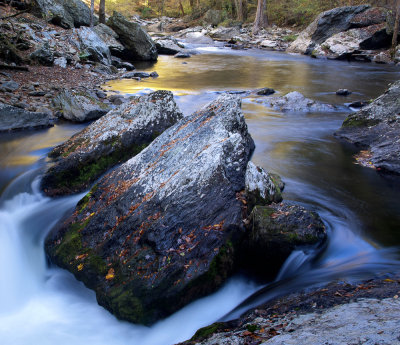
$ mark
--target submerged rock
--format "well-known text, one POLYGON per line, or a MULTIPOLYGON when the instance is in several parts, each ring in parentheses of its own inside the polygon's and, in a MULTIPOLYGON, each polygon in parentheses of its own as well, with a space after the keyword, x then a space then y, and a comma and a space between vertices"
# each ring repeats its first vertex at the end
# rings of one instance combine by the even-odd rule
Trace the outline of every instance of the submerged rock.
POLYGON ((289 93, 284 96, 278 97, 269 97, 260 101, 267 106, 285 112, 287 111, 292 112, 322 112, 333 111, 336 109, 333 105, 321 103, 304 97, 301 93, 295 91, 289 93))
POLYGON ((53 99, 53 104, 55 108, 59 111, 64 119, 76 122, 84 122, 92 120, 97 119, 107 113, 110 109, 107 105, 98 100, 96 96, 91 96, 88 94, 81 92, 77 92, 65 90, 58 95, 53 99))
POLYGON ((348 116, 343 123, 341 129, 335 134, 361 147, 369 149, 368 166, 376 168, 379 172, 394 174, 400 174, 400 143, 399 139, 400 135, 400 81, 397 81, 382 95, 359 111, 348 116))
POLYGON ((73 136, 66 142, 57 147, 48 155, 55 160, 54 164, 45 174, 42 180, 42 189, 48 196, 54 196, 75 193, 87 189, 93 181, 117 163, 128 159, 138 153, 145 147, 157 136, 180 119, 182 115, 176 105, 171 92, 165 91, 157 91, 148 95, 136 98, 118 108, 111 111, 82 131, 73 136))
POLYGON ((101 179, 87 196, 79 202, 73 215, 46 239, 46 249, 52 261, 74 273, 77 278, 96 291, 98 302, 120 319, 143 323, 151 323, 170 314, 197 298, 210 293, 220 286, 232 272, 234 243, 243 233, 242 203, 236 194, 244 189, 246 168, 254 147, 240 108, 240 98, 225 94, 209 105, 182 120, 159 136, 155 141, 138 155, 101 179))
POLYGON ((39 128, 44 128, 53 126, 53 121, 51 117, 48 113, 27 111, 23 109, 0 103, 0 132, 4 131, 17 130, 39 128))
POLYGON ((111 27, 119 36, 119 41, 125 46, 125 50, 120 57, 132 60, 136 60, 153 61, 157 60, 158 55, 155 43, 145 30, 137 23, 128 21, 123 15, 115 11, 106 24, 111 27))

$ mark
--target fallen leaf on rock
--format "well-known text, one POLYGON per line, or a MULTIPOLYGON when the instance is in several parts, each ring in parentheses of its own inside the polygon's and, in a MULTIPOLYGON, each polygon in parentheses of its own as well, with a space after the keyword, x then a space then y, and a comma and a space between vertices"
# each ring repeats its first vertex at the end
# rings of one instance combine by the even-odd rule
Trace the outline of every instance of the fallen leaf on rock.
POLYGON ((110 268, 106 276, 106 280, 111 280, 115 278, 115 272, 113 268, 110 268))

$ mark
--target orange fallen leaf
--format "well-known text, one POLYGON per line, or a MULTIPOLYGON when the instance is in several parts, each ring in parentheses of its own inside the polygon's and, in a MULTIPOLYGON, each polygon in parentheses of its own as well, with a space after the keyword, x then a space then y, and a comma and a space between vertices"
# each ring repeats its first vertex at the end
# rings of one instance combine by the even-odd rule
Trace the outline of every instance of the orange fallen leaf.
POLYGON ((110 268, 106 276, 106 280, 111 280, 115 278, 115 272, 113 268, 110 268))

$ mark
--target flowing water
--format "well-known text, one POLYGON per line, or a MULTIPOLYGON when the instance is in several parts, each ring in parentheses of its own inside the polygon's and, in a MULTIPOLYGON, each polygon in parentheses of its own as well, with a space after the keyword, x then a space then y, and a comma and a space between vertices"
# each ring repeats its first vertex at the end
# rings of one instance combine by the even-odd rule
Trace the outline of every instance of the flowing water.
POLYGON ((321 215, 329 232, 329 243, 322 253, 295 251, 286 262, 275 281, 265 286, 260 286, 244 277, 234 277, 219 291, 211 296, 199 300, 150 328, 119 321, 97 304, 94 293, 86 288, 67 272, 47 265, 43 248, 44 238, 55 223, 71 210, 83 194, 54 200, 43 196, 38 190, 40 175, 45 163, 46 153, 56 144, 62 142, 85 126, 81 125, 61 124, 51 129, 0 135, 0 344, 113 344, 168 345, 190 338, 197 329, 220 319, 232 319, 249 308, 281 294, 344 277, 350 279, 398 270, 400 266, 396 258, 400 241, 400 212, 399 185, 378 176, 374 170, 355 165, 352 156, 354 149, 334 138, 333 134, 350 110, 343 103, 375 98, 393 81, 399 78, 399 70, 392 66, 313 60, 308 58, 264 51, 233 51, 215 47, 198 49, 203 53, 184 61, 162 55, 156 65, 140 64, 137 69, 159 72, 160 78, 137 81, 127 80, 110 82, 106 88, 130 94, 143 93, 158 89, 172 90, 182 110, 186 115, 212 100, 225 90, 246 90, 264 87, 272 87, 282 94, 292 91, 299 91, 308 97, 339 106, 337 111, 330 113, 281 113, 267 108, 260 103, 264 97, 244 97, 243 108, 250 131, 256 143, 253 161, 267 170, 280 174, 286 183, 284 198, 316 210, 321 215), (335 91, 340 88, 347 88, 355 92, 346 98, 336 96, 335 91))

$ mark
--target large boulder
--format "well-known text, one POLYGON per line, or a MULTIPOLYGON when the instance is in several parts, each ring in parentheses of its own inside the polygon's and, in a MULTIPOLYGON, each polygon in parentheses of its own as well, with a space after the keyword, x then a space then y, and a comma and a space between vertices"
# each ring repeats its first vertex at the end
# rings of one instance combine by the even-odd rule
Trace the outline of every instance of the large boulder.
POLYGON ((329 38, 321 45, 316 45, 313 51, 314 55, 326 56, 330 58, 339 59, 351 58, 352 55, 356 54, 356 56, 363 50, 371 50, 384 48, 390 45, 391 37, 386 32, 386 24, 376 24, 368 27, 351 29, 347 31, 336 34, 329 38))
POLYGON ((238 27, 230 27, 224 28, 226 27, 222 27, 212 30, 209 34, 209 35, 212 39, 217 40, 228 41, 235 37, 236 36, 240 35, 240 31, 238 27))
POLYGON ((92 182, 114 165, 120 162, 125 161, 141 151, 146 146, 159 134, 183 117, 176 105, 172 93, 167 91, 157 91, 148 95, 136 98, 113 110, 71 138, 66 142, 56 147, 49 155, 53 160, 53 165, 45 174, 42 180, 42 189, 47 195, 56 196, 79 192, 88 188, 92 182))
POLYGON ((303 95, 297 91, 293 91, 283 96, 277 97, 268 97, 257 101, 277 110, 285 112, 325 112, 334 111, 335 107, 332 105, 319 102, 307 98, 303 95))
POLYGON ((310 54, 316 45, 320 43, 320 45, 330 37, 341 32, 344 32, 352 27, 352 20, 359 14, 369 9, 369 5, 361 5, 359 6, 349 6, 337 8, 321 13, 298 37, 288 48, 288 52, 293 52, 306 54, 310 54))
POLYGON ((94 95, 90 95, 87 93, 78 91, 74 91, 65 89, 58 94, 53 100, 53 105, 59 112, 64 119, 75 122, 85 122, 96 119, 107 113, 110 109, 107 105, 103 103, 94 95))
POLYGON ((380 173, 400 174, 400 143, 399 139, 400 135, 400 81, 397 81, 382 95, 375 100, 370 104, 359 111, 348 116, 343 123, 341 129, 335 134, 340 137, 357 145, 366 150, 363 154, 365 159, 358 159, 361 164, 377 169, 380 173))
POLYGON ((123 15, 115 11, 106 24, 109 26, 118 34, 120 42, 125 46, 125 51, 121 57, 132 60, 155 61, 158 57, 156 45, 152 39, 144 29, 137 23, 128 21, 123 15))
POLYGON ((108 47, 112 55, 119 56, 123 54, 125 48, 118 40, 119 37, 117 33, 108 26, 104 24, 100 23, 92 28, 101 39, 108 47))
POLYGON ((84 2, 80 0, 33 0, 34 12, 54 24, 68 29, 70 28, 90 25, 90 10, 84 2))
POLYGON ((111 65, 111 55, 110 50, 107 44, 99 37, 95 31, 90 28, 86 27, 82 27, 76 30, 79 39, 81 51, 87 53, 90 57, 90 59, 94 61, 99 62, 105 65, 111 65))
POLYGON ((0 132, 5 131, 17 130, 39 128, 44 128, 53 126, 53 120, 48 113, 36 112, 32 112, 24 110, 23 109, 0 103, 0 132))
POLYGON ((240 109, 240 98, 224 94, 211 104, 185 118, 162 134, 143 151, 100 180, 86 197, 79 202, 72 216, 50 234, 46 241, 46 250, 52 261, 74 273, 77 278, 96 291, 98 302, 121 319, 143 323, 150 323, 168 315, 197 298, 213 291, 220 286, 232 272, 233 266, 232 253, 236 240, 243 235, 243 204, 237 194, 245 189, 245 175, 247 165, 255 145, 248 132, 244 117, 240 109))

